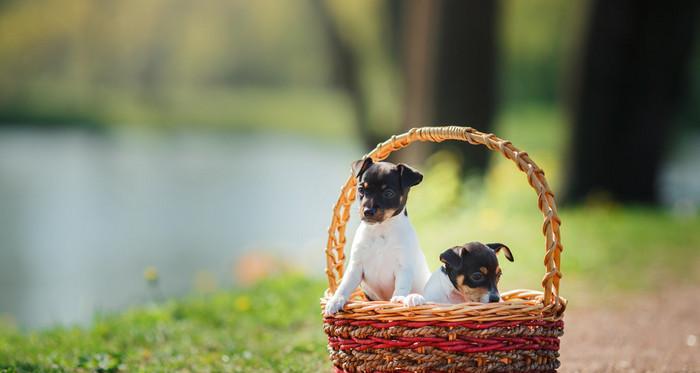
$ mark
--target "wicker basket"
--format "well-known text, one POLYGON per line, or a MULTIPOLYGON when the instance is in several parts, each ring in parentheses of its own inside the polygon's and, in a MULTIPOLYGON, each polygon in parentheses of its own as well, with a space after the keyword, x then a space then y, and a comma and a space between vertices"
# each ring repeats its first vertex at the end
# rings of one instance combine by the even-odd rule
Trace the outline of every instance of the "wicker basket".
MULTIPOLYGON (((447 126, 415 128, 380 144, 366 156, 376 161, 383 160, 391 153, 417 141, 441 142, 447 140, 458 140, 483 145, 513 161, 520 171, 526 173, 528 182, 537 193, 538 205, 544 216, 543 231, 545 238, 544 266, 546 270, 542 283, 544 291, 516 290, 502 293, 502 303, 468 303, 456 305, 443 305, 429 304, 410 308, 399 304, 382 301, 368 301, 359 290, 355 292, 343 310, 324 320, 324 330, 328 337, 328 351, 336 372, 423 372, 554 371, 559 367, 559 338, 563 333, 563 314, 567 301, 559 296, 561 242, 559 229, 560 223, 553 195, 547 183, 543 172, 528 156, 506 141, 491 134, 485 134, 468 127, 447 126)), ((322 308, 337 287, 343 275, 346 238, 345 231, 356 192, 356 179, 351 175, 342 188, 340 196, 334 208, 326 250, 327 266, 326 271, 329 287, 321 301, 322 308)))

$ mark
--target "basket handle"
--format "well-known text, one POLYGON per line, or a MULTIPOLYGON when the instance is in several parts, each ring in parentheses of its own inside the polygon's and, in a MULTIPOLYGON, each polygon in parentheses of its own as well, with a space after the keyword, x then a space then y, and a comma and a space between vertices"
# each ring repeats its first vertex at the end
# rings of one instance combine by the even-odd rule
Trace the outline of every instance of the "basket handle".
MULTIPOLYGON (((460 140, 475 145, 483 145, 492 150, 497 151, 515 163, 519 170, 527 174, 528 183, 537 193, 539 210, 543 213, 544 219, 542 231, 545 238, 545 249, 544 264, 546 271, 541 283, 544 289, 544 304, 552 303, 559 304, 560 261, 560 254, 563 248, 560 239, 560 229, 561 221, 558 215, 553 193, 547 183, 544 173, 530 158, 527 153, 519 150, 508 141, 499 138, 492 134, 486 134, 469 127, 445 126, 443 127, 428 127, 414 128, 405 133, 395 136, 380 144, 365 156, 377 161, 385 159, 393 152, 403 148, 417 141, 441 142, 447 140, 460 140)), ((330 292, 334 293, 343 275, 345 257, 344 252, 346 241, 345 229, 350 216, 350 207, 356 196, 356 181, 352 173, 342 188, 339 198, 335 205, 325 252, 326 256, 326 271, 330 292)))

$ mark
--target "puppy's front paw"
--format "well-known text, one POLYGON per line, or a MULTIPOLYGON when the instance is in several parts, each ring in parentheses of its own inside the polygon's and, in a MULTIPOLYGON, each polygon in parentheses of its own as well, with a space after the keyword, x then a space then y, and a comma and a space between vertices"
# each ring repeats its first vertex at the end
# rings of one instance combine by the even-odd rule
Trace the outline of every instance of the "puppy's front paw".
POLYGON ((411 307, 421 305, 426 303, 425 298, 419 294, 414 293, 406 296, 396 296, 392 297, 390 301, 394 303, 400 303, 406 306, 411 307))
POLYGON ((390 302, 395 303, 404 303, 404 301, 406 297, 404 296, 393 296, 390 300, 390 302))
POLYGON ((343 308, 346 302, 345 296, 337 295, 332 296, 326 304, 324 312, 324 316, 330 316, 336 313, 343 308))
POLYGON ((422 295, 413 293, 408 295, 404 298, 403 303, 408 306, 411 307, 422 305, 426 303, 425 299, 422 295))

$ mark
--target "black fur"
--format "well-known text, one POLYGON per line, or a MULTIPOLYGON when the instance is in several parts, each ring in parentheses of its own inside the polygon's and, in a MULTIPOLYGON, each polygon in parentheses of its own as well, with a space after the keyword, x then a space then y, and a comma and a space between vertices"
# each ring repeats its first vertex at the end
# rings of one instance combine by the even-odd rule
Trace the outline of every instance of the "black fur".
POLYGON ((514 258, 510 250, 506 245, 499 243, 490 243, 485 245, 489 247, 490 248, 497 254, 502 250, 504 251, 504 254, 506 258, 507 259, 511 262, 513 262, 514 258))
POLYGON ((420 183, 423 177, 421 173, 403 163, 397 165, 387 162, 374 162, 369 158, 353 162, 352 169, 358 185, 357 193, 360 204, 360 213, 362 220, 371 223, 379 223, 402 212, 405 208, 410 188, 420 183))
POLYGON ((485 245, 478 242, 472 242, 464 245, 451 248, 446 250, 440 255, 440 259, 444 264, 441 271, 446 274, 455 287, 458 288, 457 280, 460 275, 463 275, 465 285, 471 288, 483 288, 494 294, 498 293, 497 286, 501 272, 496 254, 502 250, 506 253, 506 257, 509 261, 513 261, 512 254, 507 246, 499 243, 494 243, 485 245), (481 269, 485 269, 486 274, 481 269))

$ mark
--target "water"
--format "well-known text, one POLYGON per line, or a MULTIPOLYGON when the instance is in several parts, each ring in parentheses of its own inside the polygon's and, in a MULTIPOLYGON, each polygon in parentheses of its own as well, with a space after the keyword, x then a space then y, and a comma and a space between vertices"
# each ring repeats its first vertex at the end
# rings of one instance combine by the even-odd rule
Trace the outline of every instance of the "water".
POLYGON ((178 134, 154 137, 130 134, 98 135, 75 132, 6 131, 0 132, 0 315, 9 313, 21 326, 32 327, 89 322, 96 312, 107 312, 148 301, 154 296, 143 277, 144 268, 155 265, 160 275, 159 290, 163 297, 191 293, 198 274, 207 273, 222 287, 233 284, 233 266, 239 256, 250 251, 271 252, 315 274, 322 274, 324 264, 323 249, 332 206, 349 170, 349 163, 362 153, 357 143, 326 143, 294 137, 271 137, 262 135, 178 134))
POLYGON ((685 133, 683 137, 677 140, 677 144, 673 148, 670 156, 661 171, 660 184, 660 191, 662 203, 671 207, 673 211, 682 214, 689 215, 697 213, 700 207, 700 131, 685 133))

